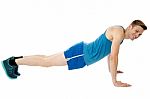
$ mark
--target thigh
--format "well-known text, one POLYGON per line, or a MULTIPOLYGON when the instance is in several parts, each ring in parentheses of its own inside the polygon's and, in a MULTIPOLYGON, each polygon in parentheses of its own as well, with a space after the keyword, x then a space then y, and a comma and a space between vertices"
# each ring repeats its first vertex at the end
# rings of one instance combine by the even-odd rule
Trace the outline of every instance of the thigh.
POLYGON ((82 55, 83 53, 83 42, 80 42, 76 44, 71 47, 64 52, 66 60, 68 58, 71 58, 75 56, 82 55))
POLYGON ((53 66, 63 66, 67 65, 67 60, 64 55, 64 52, 61 52, 48 56, 48 58, 53 66))
POLYGON ((83 51, 83 42, 80 42, 76 44, 71 47, 64 52, 65 58, 67 59, 68 69, 70 70, 82 68, 86 65, 83 57, 84 56, 83 51))
POLYGON ((84 60, 83 56, 78 56, 80 57, 76 57, 71 59, 67 61, 68 67, 69 70, 78 69, 82 68, 86 65, 84 60))

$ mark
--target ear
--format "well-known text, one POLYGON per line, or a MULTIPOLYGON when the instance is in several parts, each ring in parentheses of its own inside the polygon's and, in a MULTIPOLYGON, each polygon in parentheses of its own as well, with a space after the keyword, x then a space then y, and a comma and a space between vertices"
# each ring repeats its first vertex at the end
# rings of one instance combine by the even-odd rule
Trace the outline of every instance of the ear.
POLYGON ((129 29, 132 29, 134 27, 131 25, 129 25, 129 29))

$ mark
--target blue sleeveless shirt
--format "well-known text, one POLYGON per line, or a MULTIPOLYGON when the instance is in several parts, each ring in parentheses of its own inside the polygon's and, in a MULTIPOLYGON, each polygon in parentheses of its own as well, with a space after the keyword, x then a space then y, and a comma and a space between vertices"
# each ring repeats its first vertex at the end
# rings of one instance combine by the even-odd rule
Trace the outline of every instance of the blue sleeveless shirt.
MULTIPOLYGON (((99 36, 96 40, 90 43, 84 43, 83 48, 84 58, 86 65, 89 65, 94 63, 100 60, 109 54, 110 54, 111 50, 111 48, 112 42, 108 39, 107 39, 105 34, 107 33, 105 31, 103 34, 99 36)), ((123 42, 122 40, 121 44, 123 42)))
POLYGON ((84 44, 83 48, 84 58, 86 65, 89 65, 98 61, 106 56, 111 52, 111 48, 112 42, 106 38, 106 36, 104 32, 103 34, 99 36, 96 40, 92 42, 87 44, 88 43, 84 43, 84 44))

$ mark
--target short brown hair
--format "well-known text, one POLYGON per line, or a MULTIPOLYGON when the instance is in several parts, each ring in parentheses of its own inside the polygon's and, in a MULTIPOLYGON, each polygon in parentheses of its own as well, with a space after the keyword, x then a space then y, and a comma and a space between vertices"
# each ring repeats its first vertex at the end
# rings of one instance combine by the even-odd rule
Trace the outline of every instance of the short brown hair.
POLYGON ((137 25, 140 26, 145 30, 147 30, 147 26, 144 24, 145 23, 140 20, 135 20, 130 24, 133 26, 137 25))

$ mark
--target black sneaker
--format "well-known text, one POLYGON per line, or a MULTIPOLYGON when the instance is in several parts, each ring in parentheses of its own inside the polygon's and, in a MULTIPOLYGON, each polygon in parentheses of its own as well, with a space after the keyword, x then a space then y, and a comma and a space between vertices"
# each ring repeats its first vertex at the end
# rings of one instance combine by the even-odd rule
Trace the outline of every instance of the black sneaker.
POLYGON ((22 75, 18 72, 18 65, 16 66, 14 66, 14 74, 18 76, 22 75))
POLYGON ((10 62, 9 62, 11 58, 9 58, 5 60, 3 62, 2 60, 2 65, 7 76, 11 79, 16 79, 17 77, 18 76, 14 74, 14 66, 10 65, 10 62))
POLYGON ((11 57, 9 62, 14 68, 14 74, 18 76, 22 75, 18 72, 18 66, 15 61, 15 59, 22 58, 24 57, 21 56, 19 57, 11 57))

